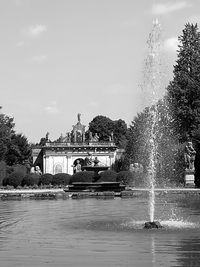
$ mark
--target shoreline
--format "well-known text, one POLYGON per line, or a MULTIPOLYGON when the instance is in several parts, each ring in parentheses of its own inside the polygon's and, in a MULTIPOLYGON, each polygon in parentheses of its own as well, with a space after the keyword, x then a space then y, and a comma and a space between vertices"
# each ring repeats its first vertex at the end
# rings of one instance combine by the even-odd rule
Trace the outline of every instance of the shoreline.
POLYGON ((57 188, 53 188, 51 189, 0 189, 0 195, 3 194, 22 194, 39 193, 59 193, 65 191, 61 188, 55 189, 57 188))
MULTIPOLYGON (((144 197, 148 197, 149 193, 149 189, 145 188, 131 188, 120 192, 108 191, 99 192, 84 190, 86 191, 69 191, 64 188, 53 188, 49 189, 0 189, 0 200, 11 200, 34 199, 67 199, 71 198, 73 199, 96 198, 108 198, 112 199, 117 198, 125 198, 144 197)), ((192 194, 200 197, 200 188, 156 188, 154 193, 158 196, 169 194, 167 193, 180 195, 181 194, 185 195, 192 194)))

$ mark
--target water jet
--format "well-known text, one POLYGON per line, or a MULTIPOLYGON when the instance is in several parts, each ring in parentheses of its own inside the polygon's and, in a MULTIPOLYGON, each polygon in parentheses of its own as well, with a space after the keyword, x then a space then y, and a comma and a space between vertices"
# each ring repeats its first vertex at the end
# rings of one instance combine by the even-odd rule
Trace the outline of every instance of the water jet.
POLYGON ((149 115, 148 120, 148 126, 146 130, 146 149, 148 154, 147 167, 147 179, 149 191, 149 213, 150 221, 145 222, 144 228, 148 229, 157 228, 162 228, 161 224, 157 221, 154 220, 155 206, 155 189, 157 169, 158 147, 157 135, 158 129, 158 110, 157 103, 159 96, 160 82, 161 76, 159 71, 160 63, 160 44, 161 30, 161 26, 156 19, 153 23, 153 28, 151 32, 147 41, 149 52, 147 56, 144 73, 144 81, 143 88, 150 101, 149 115))

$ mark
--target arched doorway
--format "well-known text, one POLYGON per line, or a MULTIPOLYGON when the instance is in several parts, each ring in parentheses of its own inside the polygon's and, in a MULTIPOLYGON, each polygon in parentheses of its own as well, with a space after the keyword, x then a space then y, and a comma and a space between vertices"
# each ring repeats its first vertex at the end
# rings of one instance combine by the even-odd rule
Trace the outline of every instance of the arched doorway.
POLYGON ((54 172, 55 174, 62 173, 62 165, 58 163, 55 165, 55 171, 54 172))

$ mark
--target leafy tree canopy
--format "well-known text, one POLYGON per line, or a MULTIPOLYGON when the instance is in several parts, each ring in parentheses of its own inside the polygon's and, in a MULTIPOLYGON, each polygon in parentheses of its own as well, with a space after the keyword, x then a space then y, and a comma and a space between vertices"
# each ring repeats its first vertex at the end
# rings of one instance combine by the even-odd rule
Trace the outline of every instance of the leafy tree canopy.
POLYGON ((6 156, 6 163, 9 165, 19 164, 23 164, 26 160, 29 160, 30 162, 31 156, 31 149, 27 139, 24 135, 20 134, 13 134, 11 137, 10 143, 8 144, 6 156))
POLYGON ((99 141, 109 141, 109 137, 112 135, 113 135, 114 141, 117 145, 121 147, 125 147, 126 143, 127 126, 125 122, 126 121, 121 120, 121 119, 114 121, 107 117, 106 116, 98 115, 89 123, 89 131, 92 132, 93 136, 96 132, 97 133, 99 137, 99 141))
POLYGON ((27 139, 24 135, 15 133, 14 126, 15 126, 14 119, 2 113, 0 115, 0 160, 4 160, 8 165, 18 164, 22 164, 25 160, 30 160, 31 154, 31 149, 27 139))
POLYGON ((10 141, 11 137, 14 132, 14 119, 9 117, 2 113, 0 115, 0 160, 3 160, 7 152, 7 147, 10 141))
POLYGON ((185 140, 187 136, 192 136, 194 131, 199 127, 200 119, 200 35, 197 24, 193 25, 194 24, 187 23, 183 31, 183 34, 178 38, 180 43, 178 53, 176 65, 174 67, 174 77, 167 88, 168 94, 167 94, 170 107, 174 121, 174 125, 179 135, 179 139, 183 141, 185 140))

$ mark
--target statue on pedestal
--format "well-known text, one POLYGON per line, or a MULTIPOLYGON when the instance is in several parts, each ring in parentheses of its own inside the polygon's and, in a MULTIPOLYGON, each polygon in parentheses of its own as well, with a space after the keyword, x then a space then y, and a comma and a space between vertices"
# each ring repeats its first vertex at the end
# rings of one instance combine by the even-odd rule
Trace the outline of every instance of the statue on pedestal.
POLYGON ((99 141, 99 137, 97 133, 96 132, 94 136, 93 137, 92 132, 89 132, 89 141, 94 142, 98 142, 99 141))
POLYGON ((115 133, 111 132, 111 141, 114 141, 114 134, 115 133))
POLYGON ((97 142, 99 141, 99 137, 97 133, 96 132, 93 138, 94 141, 97 142))
POLYGON ((92 162, 93 163, 91 158, 86 157, 85 160, 85 165, 88 166, 92 166, 92 162))
POLYGON ((112 131, 111 134, 109 137, 109 142, 113 142, 114 140, 114 133, 112 131))
POLYGON ((35 166, 31 167, 30 173, 41 175, 42 173, 39 166, 37 166, 33 167, 35 166))
POLYGON ((184 155, 186 167, 187 170, 195 170, 194 165, 194 164, 196 153, 195 149, 194 149, 191 141, 189 141, 185 147, 185 151, 184 155))
POLYGON ((78 113, 77 116, 79 124, 81 121, 81 113, 78 113))
POLYGON ((99 162, 100 162, 96 156, 94 160, 93 163, 94 161, 94 166, 99 166, 99 162))
POLYGON ((71 142, 76 143, 80 143, 85 142, 85 128, 86 126, 81 124, 81 114, 79 113, 78 112, 77 117, 78 121, 75 126, 74 124, 72 127, 73 128, 72 133, 72 138, 71 142))
POLYGON ((62 132, 59 138, 59 142, 62 142, 60 143, 64 142, 64 138, 62 132))
POLYGON ((77 162, 75 166, 74 167, 74 173, 77 173, 82 171, 82 167, 79 160, 77 160, 77 162))
POLYGON ((67 142, 71 142, 72 141, 71 138, 71 133, 69 132, 68 131, 66 137, 67 135, 67 142))
POLYGON ((46 135, 45 140, 46 138, 46 142, 47 142, 51 141, 49 139, 49 132, 47 132, 46 135))
POLYGON ((89 131, 89 141, 92 141, 93 139, 92 132, 89 131))

